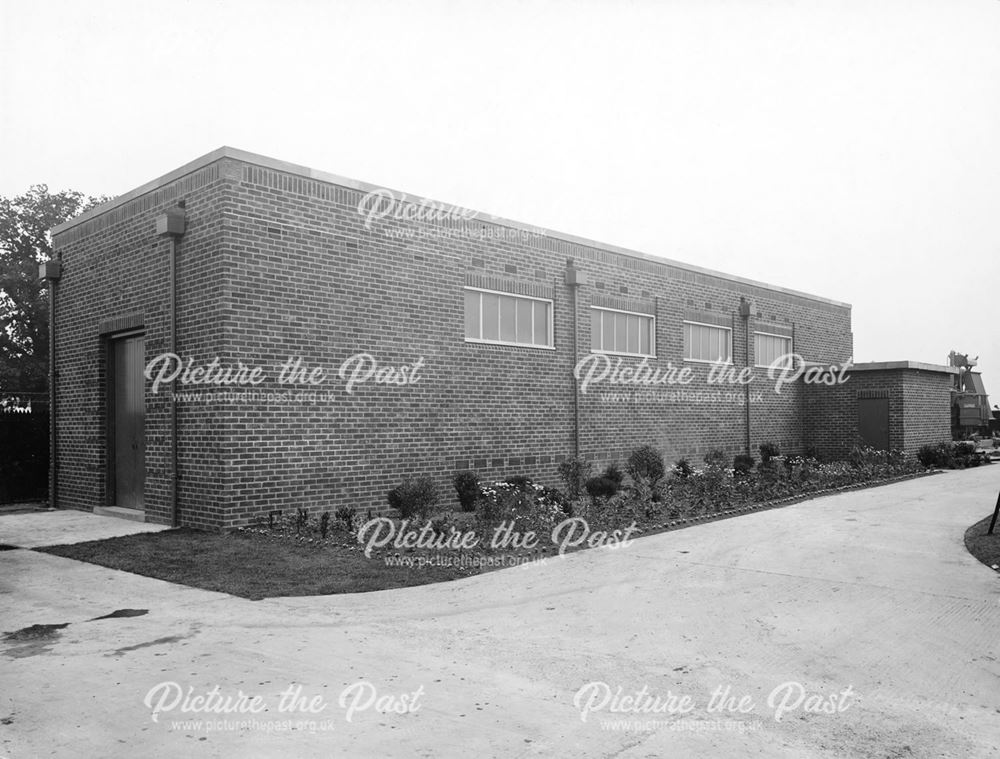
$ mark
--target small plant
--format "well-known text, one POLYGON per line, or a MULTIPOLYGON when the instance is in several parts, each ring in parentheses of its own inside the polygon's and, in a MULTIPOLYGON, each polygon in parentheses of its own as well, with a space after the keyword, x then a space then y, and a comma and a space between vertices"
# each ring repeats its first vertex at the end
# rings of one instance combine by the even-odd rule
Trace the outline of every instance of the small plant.
POLYGON ((435 536, 445 536, 452 528, 452 523, 448 514, 443 515, 435 518, 430 521, 431 528, 435 536))
POLYGON ((296 534, 300 534, 306 527, 308 523, 309 515, 308 509, 304 507, 297 508, 295 526, 296 534))
POLYGON ((320 518, 319 525, 321 536, 322 539, 326 539, 329 530, 330 514, 329 512, 323 512, 320 518))
POLYGON ((347 532, 354 532, 354 523, 357 515, 355 510, 348 506, 342 506, 336 510, 335 515, 337 520, 347 532))
POLYGON ((761 462, 762 466, 770 466, 773 459, 780 455, 780 449, 778 445, 770 442, 765 442, 760 444, 759 449, 761 457, 761 462))
POLYGON ((592 464, 583 458, 570 458, 559 464, 558 473, 566 488, 566 496, 571 500, 578 499, 584 490, 585 484, 591 472, 592 464))
POLYGON ((687 478, 695 471, 686 458, 681 458, 676 461, 672 469, 673 473, 678 477, 682 478, 687 478))
POLYGON ((436 506, 438 499, 436 487, 432 479, 428 477, 409 479, 387 493, 387 499, 390 506, 398 511, 403 519, 408 519, 414 517, 426 518, 436 506))
POLYGON ((659 452, 651 446, 645 445, 635 449, 630 455, 626 467, 628 474, 638 483, 643 483, 652 488, 665 476, 665 468, 663 459, 659 452))
POLYGON ((480 484, 478 476, 473 471, 460 471, 453 476, 452 481, 460 504, 463 512, 471 512, 475 510, 475 504, 480 492, 480 484))
POLYGON ((725 468, 728 458, 726 454, 720 449, 716 448, 705 454, 704 459, 705 464, 709 467, 718 469, 725 468))
POLYGON ((755 464, 755 460, 753 456, 749 454, 739 454, 734 457, 733 464, 734 473, 738 475, 745 476, 750 474, 755 464))

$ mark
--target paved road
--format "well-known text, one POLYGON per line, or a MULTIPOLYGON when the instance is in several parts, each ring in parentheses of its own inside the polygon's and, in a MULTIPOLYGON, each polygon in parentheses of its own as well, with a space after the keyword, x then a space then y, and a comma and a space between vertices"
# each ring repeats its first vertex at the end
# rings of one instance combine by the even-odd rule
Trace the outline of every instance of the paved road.
MULTIPOLYGON (((0 551, 0 629, 10 631, 36 624, 70 623, 48 639, 0 643, 0 755, 7 757, 268 756, 983 757, 1000 755, 1000 577, 964 552, 963 529, 989 513, 1000 488, 1000 465, 830 497, 640 540, 618 551, 588 551, 533 567, 508 570, 449 584, 360 595, 249 601, 173 585, 25 550, 0 551), (167 681, 196 696, 219 687, 213 706, 239 707, 238 691, 258 697, 259 714, 183 712, 166 685, 145 705, 150 690, 167 681), (638 713, 614 710, 602 702, 619 688, 646 706, 692 706, 687 713, 638 713), (145 616, 87 621, 120 608, 148 608, 145 616), (727 688, 731 710, 709 709, 710 696, 727 688), (319 698, 314 715, 290 697, 319 698), (315 731, 286 729, 299 721, 315 721, 315 731), (374 694, 384 711, 362 708, 374 694), (227 729, 236 722, 252 720, 252 729, 227 729)), ((55 514, 0 516, 0 543, 16 543, 39 531, 24 519, 44 520, 57 534, 59 521, 80 516, 55 514)))

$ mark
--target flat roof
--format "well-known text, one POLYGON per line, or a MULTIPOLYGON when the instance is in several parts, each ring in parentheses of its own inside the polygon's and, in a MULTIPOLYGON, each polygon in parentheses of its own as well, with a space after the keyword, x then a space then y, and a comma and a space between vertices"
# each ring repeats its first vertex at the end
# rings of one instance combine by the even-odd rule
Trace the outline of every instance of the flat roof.
POLYGON ((882 362, 869 362, 854 364, 850 367, 850 371, 907 370, 915 370, 937 372, 951 374, 958 374, 959 370, 954 367, 911 361, 884 361, 882 362))
MULTIPOLYGON (((405 194, 401 191, 348 178, 230 147, 223 146, 159 177, 50 229, 52 235, 57 235, 91 219, 221 159, 228 158, 270 169, 368 193, 381 190, 405 194)), ((487 214, 489 223, 643 260, 667 265, 695 273, 716 277, 733 282, 808 299, 848 309, 851 304, 796 290, 738 276, 659 256, 649 254, 487 214)), ((428 199, 432 203, 440 202, 428 199)))

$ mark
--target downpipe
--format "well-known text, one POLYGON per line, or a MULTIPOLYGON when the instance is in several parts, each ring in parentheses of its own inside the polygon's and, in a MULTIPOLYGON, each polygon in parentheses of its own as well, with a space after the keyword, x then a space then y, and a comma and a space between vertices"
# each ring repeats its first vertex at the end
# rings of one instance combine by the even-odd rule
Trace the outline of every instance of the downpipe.
MULTIPOLYGON (((177 354, 177 299, 178 259, 180 240, 185 231, 186 223, 183 200, 178 203, 178 208, 163 214, 157 218, 156 227, 158 236, 170 238, 168 269, 168 316, 169 324, 168 349, 170 353, 177 354)), ((175 527, 181 526, 178 487, 178 423, 176 401, 176 378, 171 380, 169 401, 170 407, 169 419, 170 433, 170 492, 171 524, 175 527)))

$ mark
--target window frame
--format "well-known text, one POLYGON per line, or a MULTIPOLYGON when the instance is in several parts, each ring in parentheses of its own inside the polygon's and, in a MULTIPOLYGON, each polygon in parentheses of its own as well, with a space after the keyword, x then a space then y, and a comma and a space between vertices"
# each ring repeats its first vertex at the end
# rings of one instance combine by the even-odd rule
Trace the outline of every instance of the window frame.
MULTIPOLYGON (((780 334, 759 330, 754 330, 754 368, 770 369, 773 364, 763 364, 759 363, 756 337, 758 335, 782 339, 788 341, 790 348, 785 354, 794 354, 794 338, 792 335, 780 334)), ((791 359, 791 364, 789 368, 794 369, 794 359, 791 359)))
MULTIPOLYGON (((651 321, 650 348, 651 353, 620 351, 591 348, 590 352, 599 354, 624 356, 642 358, 656 358, 656 338, 657 334, 656 325, 657 320, 655 314, 645 313, 602 306, 590 305, 591 311, 596 311, 616 313, 648 319, 651 321)), ((591 336, 591 345, 593 345, 593 333, 591 336)), ((603 315, 602 317, 602 331, 603 329, 603 315)), ((640 335, 640 349, 641 347, 641 333, 640 335)))
MULTIPOLYGON (((554 299, 547 298, 465 285, 463 289, 463 338, 466 343, 547 350, 556 351, 554 340, 554 299), (548 304, 547 345, 478 338, 471 338, 464 334, 466 329, 464 311, 465 295, 468 291, 480 293, 479 304, 479 334, 483 334, 483 301, 482 294, 490 294, 507 297, 515 300, 515 337, 516 335, 516 303, 518 299, 548 304)), ((534 337, 534 308, 532 308, 532 334, 534 337)), ((498 311, 502 301, 498 299, 498 311)))
MULTIPOLYGON (((733 328, 715 324, 707 323, 689 319, 682 319, 682 330, 685 329, 684 325, 691 325, 716 329, 724 331, 728 333, 728 352, 729 356, 726 361, 701 359, 697 358, 689 358, 684 350, 685 355, 683 360, 687 362, 706 364, 716 364, 721 363, 725 365, 733 365, 733 328)), ((682 332, 682 343, 687 344, 685 336, 682 332)), ((686 345, 681 346, 686 348, 686 345)))

